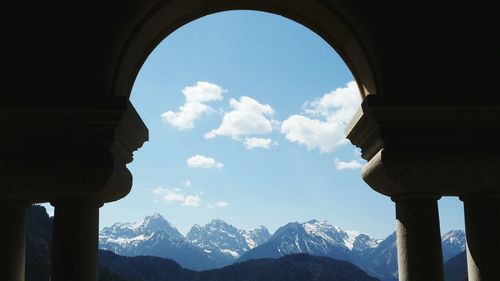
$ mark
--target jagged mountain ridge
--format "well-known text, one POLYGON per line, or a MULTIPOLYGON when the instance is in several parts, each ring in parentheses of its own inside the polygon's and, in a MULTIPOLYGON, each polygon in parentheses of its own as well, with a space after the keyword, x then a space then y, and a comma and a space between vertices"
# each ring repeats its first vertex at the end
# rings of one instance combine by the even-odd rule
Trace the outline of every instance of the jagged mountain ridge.
POLYGON ((266 227, 262 226, 252 230, 241 230, 219 219, 215 219, 204 226, 194 225, 189 233, 185 237, 160 214, 156 213, 151 216, 147 216, 141 221, 133 223, 116 223, 109 227, 103 228, 99 235, 99 245, 101 249, 109 250, 124 256, 149 255, 173 259, 180 263, 183 267, 196 270, 202 270, 216 268, 231 264, 243 253, 267 241, 270 235, 266 227))
MULTIPOLYGON (((284 257, 276 260, 268 259, 257 260, 233 265, 220 269, 198 272, 183 268, 174 260, 150 256, 142 256, 130 257, 120 256, 110 251, 99 250, 99 264, 98 281, 200 281, 221 280, 244 281, 279 280, 296 281, 317 281, 332 280, 345 281, 349 280, 368 281, 376 280, 365 273, 360 269, 352 264, 323 257, 310 256, 302 254, 284 257)), ((47 214, 44 207, 35 206, 28 209, 26 216, 27 230, 27 252, 26 275, 26 281, 45 281, 50 280, 50 247, 52 241, 52 220, 47 214)))
MULTIPOLYGON (((125 278, 121 278, 115 272, 126 273, 127 277, 138 276, 142 276, 140 280, 149 281, 165 280, 168 276, 175 276, 174 280, 180 280, 175 272, 181 272, 187 273, 192 271, 181 268, 176 262, 154 257, 122 257, 107 251, 100 250, 100 263, 99 280, 127 281, 125 278), (101 265, 110 266, 113 271, 111 271, 101 265)), ((49 281, 50 247, 52 236, 51 232, 52 226, 52 221, 47 214, 44 207, 38 206, 33 206, 27 210, 26 217, 27 233, 26 255, 26 281, 49 281)), ((463 252, 445 263, 446 280, 456 280, 465 281, 467 277, 467 270, 465 252, 463 252)), ((396 238, 394 232, 392 235, 379 244, 375 252, 379 255, 385 256, 388 252, 392 261, 396 260, 395 252, 396 238)), ((232 273, 244 274, 246 268, 251 268, 252 265, 258 264, 260 268, 261 260, 256 261, 256 262, 241 266, 242 270, 240 272, 237 267, 229 267, 224 270, 215 273, 217 280, 223 280, 219 277, 229 274, 233 277, 232 273)), ((455 231, 443 235, 443 240, 460 241, 461 231, 457 232, 455 231)), ((278 265, 278 271, 283 263, 266 260, 264 260, 264 264, 273 264, 278 265)), ((317 260, 322 264, 321 259, 312 259, 313 265, 317 260)), ((140 279, 133 278, 128 281, 135 281, 140 279)), ((356 243, 354 243, 353 252, 356 247, 356 243)), ((381 266, 388 266, 382 262, 381 266)), ((269 278, 265 278, 261 280, 269 280, 269 278)), ((396 266, 394 272, 397 273, 396 266)), ((233 278, 227 279, 235 281, 233 278)), ((270 266, 271 270, 275 268, 270 266)), ((213 269, 208 272, 214 272, 213 269)), ((204 278, 208 277, 204 274, 204 278)))
POLYGON ((454 257, 465 250, 466 246, 466 236, 464 230, 452 230, 442 235, 443 258, 446 261, 454 257))
MULTIPOLYGON (((383 280, 397 280, 397 256, 396 237, 395 232, 383 240, 372 238, 368 235, 351 231, 345 231, 324 221, 312 220, 302 223, 294 222, 281 227, 271 236, 265 226, 249 231, 239 229, 219 219, 215 219, 203 226, 194 225, 185 237, 180 233, 160 215, 156 214, 149 217, 155 217, 163 222, 155 224, 166 240, 165 244, 176 242, 175 245, 187 245, 195 248, 205 258, 199 260, 195 267, 186 263, 181 258, 186 256, 185 251, 174 253, 165 246, 160 250, 164 251, 169 250, 169 255, 142 249, 144 245, 154 245, 147 240, 154 236, 155 228, 142 226, 148 217, 142 223, 116 224, 109 228, 104 228, 100 237, 101 242, 114 242, 110 244, 101 243, 102 248, 113 250, 125 246, 133 249, 120 249, 117 253, 129 256, 140 255, 152 255, 171 258, 179 262, 183 267, 197 270, 223 267, 230 264, 258 258, 278 258, 285 255, 299 253, 305 253, 349 261, 359 266, 368 273, 383 280), (123 237, 119 232, 125 233, 123 237)), ((443 253, 445 261, 462 251, 465 247, 464 231, 451 231, 443 236, 443 253)))
POLYGON ((221 266, 232 264, 236 259, 249 250, 267 241, 270 237, 269 231, 263 226, 250 230, 244 230, 238 229, 222 220, 218 219, 213 219, 211 222, 203 226, 198 225, 194 225, 188 233, 187 232, 186 238, 189 242, 204 250, 204 252, 218 262, 220 267, 221 266))
POLYGON ((209 256, 201 249, 192 244, 172 225, 159 214, 156 213, 151 216, 145 217, 143 221, 134 223, 116 223, 109 227, 103 228, 99 235, 99 248, 109 250, 121 255, 127 256, 148 255, 174 259, 184 267, 197 270, 202 270, 217 267, 217 263, 213 258, 209 256))
MULTIPOLYGON (((268 242, 245 253, 238 261, 262 258, 278 258, 287 254, 300 253, 305 253, 349 261, 362 268, 365 272, 382 280, 389 281, 397 280, 397 253, 396 232, 393 233, 383 240, 374 239, 365 234, 344 231, 325 222, 320 222, 314 220, 304 223, 290 223, 276 231, 268 242)), ((442 236, 444 262, 465 249, 464 231, 451 231, 442 236)))
POLYGON ((333 226, 325 221, 312 220, 301 224, 297 222, 287 224, 276 231, 268 242, 246 253, 238 260, 239 262, 257 258, 277 258, 285 255, 297 253, 304 253, 323 256, 350 261, 354 261, 355 255, 353 253, 354 245, 356 245, 356 250, 363 248, 375 248, 379 241, 371 238, 367 235, 354 232, 347 232, 342 230, 338 227, 333 226))

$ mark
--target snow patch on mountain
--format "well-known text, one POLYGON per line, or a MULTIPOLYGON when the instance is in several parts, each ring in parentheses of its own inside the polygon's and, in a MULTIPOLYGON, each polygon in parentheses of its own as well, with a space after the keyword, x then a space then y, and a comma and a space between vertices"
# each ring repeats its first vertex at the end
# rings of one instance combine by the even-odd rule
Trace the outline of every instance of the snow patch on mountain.
POLYGON ((443 255, 444 261, 446 261, 452 258, 465 250, 466 246, 466 233, 462 230, 451 230, 443 235, 441 240, 442 240, 443 255))
POLYGON ((167 221, 159 214, 157 212, 151 216, 147 216, 141 221, 130 223, 116 223, 109 227, 105 227, 99 234, 99 243, 101 248, 115 251, 116 252, 123 252, 118 250, 119 248, 136 247, 143 242, 151 239, 156 234, 163 232, 171 241, 181 243, 184 239, 177 229, 167 221))
POLYGON ((228 254, 234 257, 235 258, 237 258, 241 255, 238 252, 230 250, 231 249, 222 249, 221 252, 228 254))
POLYGON ((247 230, 242 230, 242 234, 250 250, 268 241, 271 236, 268 230, 265 226, 262 225, 258 227, 253 229, 247 230))
POLYGON ((219 253, 225 255, 226 257, 234 260, 249 250, 254 248, 266 242, 270 237, 268 230, 263 226, 249 230, 241 230, 219 219, 214 219, 204 226, 194 225, 185 237, 193 244, 205 250, 207 250, 214 254, 219 253))
POLYGON ((123 247, 128 246, 126 245, 132 244, 136 245, 142 241, 149 239, 153 236, 154 233, 147 235, 142 234, 134 237, 129 238, 121 237, 111 237, 103 235, 99 235, 99 239, 106 242, 106 243, 110 243, 117 244, 123 247))
POLYGON ((344 239, 344 244, 348 249, 352 250, 354 246, 354 243, 356 239, 360 234, 359 232, 353 231, 344 231, 347 233, 347 237, 348 238, 344 239))

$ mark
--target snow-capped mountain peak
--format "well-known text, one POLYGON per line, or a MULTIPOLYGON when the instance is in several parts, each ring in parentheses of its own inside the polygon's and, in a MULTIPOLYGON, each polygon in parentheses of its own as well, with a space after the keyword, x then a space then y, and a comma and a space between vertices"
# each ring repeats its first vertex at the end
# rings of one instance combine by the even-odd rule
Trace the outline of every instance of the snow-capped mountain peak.
POLYGON ((367 235, 354 231, 343 231, 339 226, 334 226, 327 221, 321 221, 314 219, 303 223, 293 222, 285 225, 277 230, 268 242, 246 253, 239 261, 244 261, 250 259, 265 257, 279 257, 285 255, 297 253, 306 253, 316 255, 330 256, 330 257, 350 260, 355 252, 374 248, 378 245, 379 241, 371 238, 367 235))
POLYGON ((207 224, 203 226, 196 225, 191 228, 186 237, 191 243, 203 249, 204 251, 213 255, 220 254, 227 256, 232 259, 238 258, 241 254, 267 241, 270 235, 266 227, 260 227, 254 230, 245 231, 237 228, 220 219, 213 219, 207 224))
MULTIPOLYGON (((151 255, 174 259, 184 267, 196 270, 208 269, 225 266, 237 261, 259 258, 275 258, 289 254, 298 253, 305 253, 329 257, 337 259, 351 261, 366 269, 376 276, 390 279, 397 275, 396 233, 392 234, 384 240, 374 239, 367 235, 356 231, 346 231, 325 221, 313 219, 303 223, 295 222, 288 223, 280 228, 271 236, 266 227, 262 226, 248 230, 242 230, 220 219, 214 219, 204 225, 195 224, 185 237, 160 214, 156 213, 137 222, 129 223, 116 223, 109 227, 105 227, 100 233, 99 238, 100 247, 122 255, 130 256, 139 255, 151 255)), ((445 261, 465 250, 465 232, 461 230, 454 230, 442 235, 443 255, 445 261)))
POLYGON ((164 217, 157 213, 156 213, 151 216, 146 216, 143 221, 141 226, 144 231, 150 232, 154 232, 162 229, 167 230, 169 231, 167 232, 179 233, 176 227, 175 227, 167 221, 164 217))
POLYGON ((193 269, 199 270, 214 266, 214 262, 200 249, 194 246, 172 225, 160 214, 156 213, 150 216, 147 216, 141 221, 130 223, 116 223, 109 227, 103 228, 99 235, 99 248, 110 250, 118 254, 127 256, 146 255, 150 255, 174 259, 184 266, 193 269))
POLYGON ((261 225, 259 227, 245 231, 243 229, 242 234, 245 239, 249 249, 252 249, 268 241, 271 236, 268 230, 265 226, 261 225))
POLYGON ((326 221, 321 222, 317 220, 311 220, 302 224, 302 228, 310 235, 320 237, 325 240, 331 243, 337 243, 346 246, 344 241, 348 239, 348 235, 338 227, 332 225, 326 221))
POLYGON ((462 230, 452 230, 442 235, 443 258, 447 260, 460 253, 465 250, 466 244, 466 233, 462 230))
POLYGON ((110 245, 117 244, 123 247, 132 246, 136 245, 142 241, 150 239, 155 235, 163 233, 164 235, 169 236, 171 240, 175 240, 182 241, 184 238, 175 227, 168 222, 164 217, 157 213, 156 213, 151 216, 147 216, 141 221, 130 223, 116 223, 109 227, 103 228, 99 235, 99 242, 102 248, 107 248, 102 245, 110 245))
POLYGON ((344 232, 348 235, 347 236, 344 240, 344 242, 345 246, 351 250, 353 250, 356 239, 360 234, 359 232, 355 231, 346 231, 344 232))
POLYGON ((442 241, 444 242, 457 244, 464 245, 466 239, 465 232, 466 231, 460 230, 451 230, 443 235, 442 237, 442 241))

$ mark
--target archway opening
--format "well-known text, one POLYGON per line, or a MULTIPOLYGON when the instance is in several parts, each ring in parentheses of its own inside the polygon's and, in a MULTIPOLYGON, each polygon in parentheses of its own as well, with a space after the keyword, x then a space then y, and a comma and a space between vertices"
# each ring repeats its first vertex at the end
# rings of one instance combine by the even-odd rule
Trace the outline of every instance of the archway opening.
MULTIPOLYGON (((358 232, 374 237, 365 242, 374 245, 393 232, 393 207, 391 202, 367 188, 358 175, 363 162, 357 150, 345 140, 344 129, 360 105, 361 96, 353 76, 340 56, 319 36, 307 28, 288 19, 268 13, 247 11, 231 11, 206 16, 180 28, 159 45, 144 64, 134 86, 131 100, 150 130, 150 141, 137 154, 130 168, 134 176, 134 187, 130 195, 116 203, 106 205, 101 212, 102 228, 118 221, 138 221, 157 212, 161 214, 193 243, 193 225, 216 227, 218 218, 246 232, 263 224, 272 235, 287 224, 296 222, 304 229, 310 226, 324 227, 331 240, 336 232, 343 246, 333 256, 348 259, 358 232), (370 216, 356 211, 372 205, 370 216), (106 218, 105 212, 114 213, 113 220, 106 218)), ((226 257, 224 265, 238 260, 251 250, 249 245, 244 249, 220 249, 226 257)), ((213 253, 216 249, 202 249, 213 253)))
MULTIPOLYGON (((136 156, 135 162, 130 165, 135 181, 132 193, 121 201, 106 206, 101 213, 102 227, 111 225, 111 217, 116 221, 140 220, 145 215, 160 212, 186 236, 192 224, 207 224, 214 218, 222 218, 237 227, 247 229, 263 224, 273 233, 288 222, 298 221, 304 226, 317 224, 312 219, 327 220, 346 229, 360 230, 378 238, 386 237, 354 226, 362 221, 379 225, 382 220, 393 226, 392 203, 363 185, 358 175, 361 161, 352 147, 343 152, 342 126, 350 117, 354 105, 359 107, 359 100, 352 102, 349 94, 357 89, 346 66, 324 41, 321 48, 307 45, 306 36, 278 31, 264 39, 249 40, 247 44, 237 42, 227 49, 219 50, 219 43, 231 43, 228 30, 209 35, 197 32, 186 36, 179 33, 198 24, 206 26, 208 21, 224 14, 215 14, 193 22, 174 33, 151 55, 139 74, 132 100, 151 131, 151 141, 136 156), (279 44, 283 35, 295 43, 273 49, 266 45, 270 42, 279 44), (369 204, 383 204, 389 214, 379 215, 369 204), (336 70, 327 68, 332 61, 342 64, 342 74, 335 75, 336 70), (342 179, 341 173, 351 173, 359 182, 351 185, 348 179, 342 179), (271 214, 282 220, 272 224, 261 221, 271 214), (201 46, 218 51, 208 55, 193 48, 201 46), (343 223, 340 214, 347 213, 359 216, 343 223), (274 69, 276 62, 283 64, 281 72, 274 69), (264 55, 264 61, 260 66, 256 55, 264 55), (157 58, 168 67, 155 66, 157 58), (138 205, 143 213, 131 214, 138 205), (294 212, 295 218, 278 216, 294 212), (370 217, 358 210, 370 209, 370 217), (180 37, 181 45, 175 46, 176 35, 180 37), (291 152, 286 153, 279 149, 286 146, 291 152), (244 62, 236 62, 238 57, 248 59, 244 62), (343 188, 343 193, 335 193, 338 187, 343 188), (336 59, 321 57, 327 53, 336 59), (291 52, 292 59, 286 59, 287 52, 291 52), (179 217, 172 217, 168 214, 183 214, 179 217), (161 204, 163 210, 154 209, 161 204), (153 168, 152 163, 161 164, 153 168), (187 65, 183 70, 178 66, 187 65), (276 167, 284 168, 277 172, 276 167), (229 193, 236 190, 235 195, 229 193)), ((264 17, 253 21, 263 25, 254 35, 262 36, 264 31, 273 31, 272 26, 264 17)), ((248 12, 223 13, 241 20, 248 12)), ((259 26, 246 23, 245 37, 251 37, 251 28, 259 26)), ((227 21, 217 27, 229 29, 238 27, 229 25, 227 21)), ((322 41, 315 34, 299 26, 316 40, 322 41)))

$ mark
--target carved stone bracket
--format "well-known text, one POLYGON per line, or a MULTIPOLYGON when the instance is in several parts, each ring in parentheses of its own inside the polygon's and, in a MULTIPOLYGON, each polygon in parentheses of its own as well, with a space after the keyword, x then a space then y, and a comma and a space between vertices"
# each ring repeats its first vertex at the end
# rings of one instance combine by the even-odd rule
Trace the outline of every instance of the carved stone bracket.
POLYGON ((0 161, 0 176, 2 180, 0 191, 0 198, 28 200, 32 202, 56 201, 65 198, 81 198, 85 200, 104 202, 114 201, 126 195, 131 188, 132 178, 125 165, 132 161, 132 155, 148 138, 148 129, 126 97, 52 97, 48 96, 35 100, 3 100, 0 106, 0 143, 2 150, 0 161))
POLYGON ((365 166, 362 173, 364 179, 374 190, 389 196, 422 193, 437 193, 443 195, 459 195, 480 192, 500 192, 500 166, 498 160, 500 154, 496 148, 500 142, 500 106, 495 103, 489 104, 470 104, 466 106, 462 100, 458 102, 452 99, 448 102, 441 100, 435 101, 393 100, 380 96, 368 96, 347 129, 347 138, 355 145, 361 148, 363 158, 369 161, 365 166))

